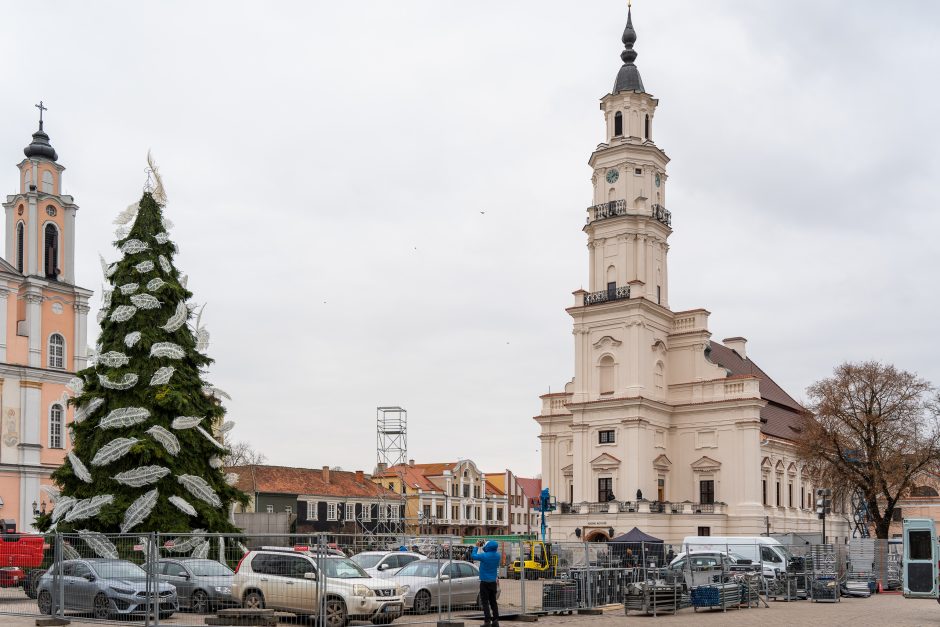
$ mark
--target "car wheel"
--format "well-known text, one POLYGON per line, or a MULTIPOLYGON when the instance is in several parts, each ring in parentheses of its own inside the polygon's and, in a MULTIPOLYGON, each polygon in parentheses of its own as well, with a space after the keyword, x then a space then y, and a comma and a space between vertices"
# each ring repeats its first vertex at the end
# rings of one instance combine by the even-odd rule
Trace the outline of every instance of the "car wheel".
POLYGON ((109 598, 104 593, 100 593, 94 598, 93 605, 93 611, 95 619, 103 620, 109 618, 111 611, 109 598))
POLYGON ((431 608, 431 594, 426 590, 421 590, 416 595, 414 601, 414 612, 420 615, 427 614, 431 608))
POLYGON ((328 598, 326 602, 325 616, 326 618, 325 623, 327 627, 346 627, 348 622, 346 606, 342 600, 337 598, 328 598))
POLYGON ((264 597, 260 591, 252 590, 244 595, 243 600, 242 607, 246 609, 264 609, 265 605, 264 597))
POLYGON ((170 611, 166 612, 160 612, 158 617, 162 620, 167 619, 173 616, 174 612, 173 611, 170 611))
POLYGON ((24 590, 28 597, 32 599, 37 598, 37 592, 39 580, 46 571, 43 569, 34 569, 29 572, 26 577, 23 584, 24 590))
POLYGON ((38 607, 41 614, 46 615, 51 615, 52 611, 52 598, 51 593, 47 590, 43 590, 38 596, 38 607))
POLYGON ((209 603, 208 594, 203 590, 196 590, 191 594, 190 605, 191 609, 194 613, 203 614, 209 612, 209 603))

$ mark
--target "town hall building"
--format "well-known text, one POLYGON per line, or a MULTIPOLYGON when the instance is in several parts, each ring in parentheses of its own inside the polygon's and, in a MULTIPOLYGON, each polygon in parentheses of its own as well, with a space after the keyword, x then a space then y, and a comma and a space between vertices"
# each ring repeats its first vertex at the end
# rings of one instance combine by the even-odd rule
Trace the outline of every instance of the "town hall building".
POLYGON ((71 196, 63 194, 63 167, 44 130, 40 103, 40 122, 30 144, 24 149, 25 158, 18 165, 17 192, 5 198, 5 253, 0 262, 0 520, 15 523, 17 531, 31 531, 35 513, 52 507, 49 497, 39 489, 41 485, 51 485, 51 473, 62 464, 70 443, 67 428, 73 412, 67 403, 66 385, 87 363, 87 316, 91 291, 75 285, 75 224, 78 207, 71 196))
MULTIPOLYGON (((821 523, 814 511, 814 491, 821 479, 808 475, 797 458, 794 445, 805 410, 752 361, 744 337, 727 338, 721 344, 710 339, 707 309, 671 310, 668 269, 669 238, 674 225, 667 197, 669 158, 653 139, 658 101, 646 90, 635 62, 636 34, 629 11, 620 68, 612 91, 601 99, 606 135, 591 155, 593 198, 583 230, 587 234, 589 290, 574 291, 574 304, 566 310, 574 320, 574 376, 562 392, 542 395, 542 411, 535 419, 541 427, 542 482, 559 501, 559 509, 549 517, 553 540, 605 540, 636 527, 673 544, 690 535, 758 535, 764 533, 820 533, 821 523)), ((829 538, 847 536, 847 516, 837 512, 827 521, 829 538)))

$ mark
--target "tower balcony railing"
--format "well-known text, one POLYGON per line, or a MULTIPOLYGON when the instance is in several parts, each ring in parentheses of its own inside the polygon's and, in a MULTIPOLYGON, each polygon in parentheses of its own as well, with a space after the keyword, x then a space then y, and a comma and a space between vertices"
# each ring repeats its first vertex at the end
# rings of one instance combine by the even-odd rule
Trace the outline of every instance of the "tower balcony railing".
POLYGON ((584 305, 590 305, 630 298, 630 286, 617 286, 606 290, 590 293, 584 296, 584 305))
POLYGON ((603 203, 590 207, 588 211, 589 215, 586 222, 588 223, 609 218, 631 215, 647 215, 667 226, 671 226, 671 212, 666 209, 663 205, 657 204, 653 204, 648 214, 644 211, 629 211, 625 200, 621 199, 603 203))

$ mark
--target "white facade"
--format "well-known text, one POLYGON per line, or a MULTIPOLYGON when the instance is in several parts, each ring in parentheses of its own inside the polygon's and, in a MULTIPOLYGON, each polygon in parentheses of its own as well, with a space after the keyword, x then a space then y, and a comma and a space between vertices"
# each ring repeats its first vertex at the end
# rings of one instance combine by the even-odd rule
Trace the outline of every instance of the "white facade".
MULTIPOLYGON (((668 255, 673 216, 666 209, 667 155, 653 142, 652 125, 658 101, 643 91, 619 91, 600 99, 607 134, 591 156, 593 199, 583 231, 587 234, 589 291, 576 290, 573 306, 567 309, 572 318, 575 347, 574 376, 561 393, 541 396, 542 481, 563 506, 549 518, 553 539, 602 539, 629 531, 633 526, 675 544, 687 535, 754 535, 766 532, 818 532, 821 526, 805 493, 815 484, 803 474, 792 445, 802 408, 747 358, 744 338, 729 338, 724 346, 711 342, 706 309, 675 312, 669 308, 668 255)), ((847 524, 834 518, 828 522, 829 536, 846 536, 847 524)))

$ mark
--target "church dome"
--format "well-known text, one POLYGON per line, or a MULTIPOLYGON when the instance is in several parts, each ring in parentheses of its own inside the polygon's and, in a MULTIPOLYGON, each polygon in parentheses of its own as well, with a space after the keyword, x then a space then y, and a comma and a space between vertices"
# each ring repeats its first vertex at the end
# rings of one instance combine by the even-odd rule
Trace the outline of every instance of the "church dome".
POLYGON ((52 161, 56 161, 58 156, 55 150, 51 145, 49 141, 49 137, 44 131, 42 127, 42 123, 40 123, 40 128, 32 136, 32 141, 24 150, 24 154, 29 158, 35 157, 48 159, 52 161))

